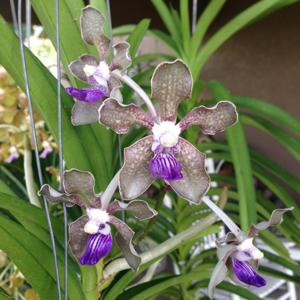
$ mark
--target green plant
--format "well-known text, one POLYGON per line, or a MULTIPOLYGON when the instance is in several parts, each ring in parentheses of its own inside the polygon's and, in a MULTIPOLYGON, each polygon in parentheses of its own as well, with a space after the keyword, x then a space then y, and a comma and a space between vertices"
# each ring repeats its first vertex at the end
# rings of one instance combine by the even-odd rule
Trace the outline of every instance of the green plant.
MULTIPOLYGON (((195 127, 189 128, 184 134, 185 138, 196 145, 199 150, 207 152, 207 157, 232 163, 235 171, 233 176, 211 174, 211 179, 219 185, 225 182, 230 188, 226 196, 221 197, 220 204, 232 219, 245 231, 254 223, 267 219, 275 208, 274 204, 261 193, 255 190, 254 177, 265 185, 287 207, 293 206, 294 210, 277 229, 286 239, 300 244, 297 227, 300 222, 299 206, 287 190, 286 184, 300 194, 299 179, 262 154, 255 151, 248 146, 244 128, 247 124, 266 132, 283 145, 299 161, 299 142, 300 122, 277 106, 250 97, 234 96, 219 82, 213 81, 206 83, 201 80, 201 71, 205 63, 218 48, 237 31, 270 13, 297 1, 285 0, 275 1, 263 0, 256 3, 227 23, 204 43, 203 39, 209 27, 226 1, 212 0, 197 21, 195 32, 191 33, 188 5, 190 1, 180 0, 180 12, 166 6, 163 0, 152 0, 167 28, 168 34, 158 30, 149 29, 149 20, 145 19, 135 26, 126 25, 112 30, 115 35, 129 34, 130 53, 133 58, 132 70, 140 63, 180 58, 190 67, 194 82, 194 89, 189 101, 182 103, 179 109, 179 119, 196 106, 205 86, 211 91, 212 98, 203 102, 210 105, 222 99, 232 100, 241 111, 238 124, 226 130, 226 141, 217 142, 210 138, 206 143, 199 143, 200 130, 195 127), (137 56, 137 50, 146 32, 166 44, 173 54, 167 55, 156 53, 137 56)), ((192 206, 177 195, 167 193, 172 200, 171 208, 162 203, 164 195, 162 182, 157 182, 150 193, 142 197, 160 213, 145 227, 128 217, 128 222, 138 235, 136 241, 143 249, 142 264, 138 272, 129 271, 125 260, 118 259, 103 267, 103 262, 91 267, 79 266, 70 253, 69 258, 69 278, 68 287, 70 299, 97 299, 101 293, 101 299, 152 299, 162 294, 172 299, 196 299, 200 288, 207 287, 212 269, 216 262, 214 249, 194 253, 195 245, 200 245, 207 235, 219 233, 220 227, 214 215, 208 215, 204 205, 192 206), (166 257, 171 260, 178 273, 167 271, 154 275, 158 262, 166 257), (159 254, 153 255, 152 247, 159 254), (198 228, 192 224, 200 222, 198 228), (192 233, 187 229, 195 227, 192 233), (168 239, 173 236, 173 244, 168 239), (137 276, 145 272, 141 279, 137 276), (184 238, 184 243, 178 241, 184 238)), ((55 299, 55 275, 52 267, 51 248, 42 209, 35 207, 20 199, 21 195, 12 188, 22 177, 22 172, 9 165, 6 173, 1 177, 0 228, 2 238, 0 248, 6 252, 24 274, 28 281, 43 299, 55 299), (44 264, 45 252, 48 259, 44 264)), ((63 156, 68 169, 75 168, 91 172, 95 175, 96 192, 103 191, 118 169, 118 140, 113 132, 97 124, 72 127, 71 120, 72 99, 62 90, 63 156)), ((70 74, 68 64, 84 53, 95 54, 95 49, 82 41, 78 19, 84 4, 81 0, 60 0, 61 26, 61 58, 64 69, 73 87, 82 88, 82 83, 70 74)), ((28 66, 29 81, 34 105, 46 122, 51 134, 58 140, 56 96, 56 80, 31 52, 26 49, 25 53, 28 66)), ((10 50, 18 48, 18 39, 8 23, 1 17, 0 62, 24 91, 25 85, 21 70, 21 59, 10 50)), ((269 259, 293 271, 296 276, 288 279, 299 284, 299 270, 281 241, 271 232, 264 232, 260 237, 276 254, 265 253, 269 259)), ((52 42, 56 45, 54 1, 31 0, 32 6, 52 42)), ((52 211, 52 219, 57 241, 59 269, 62 278, 63 266, 63 230, 61 207, 57 206, 52 211)), ((217 287, 249 299, 259 298, 245 288, 234 286, 230 283, 222 283, 217 287)), ((147 91, 153 67, 136 74, 133 79, 147 91)), ((128 146, 146 134, 144 129, 130 132, 120 140, 122 147, 128 146)), ((129 103, 133 95, 132 90, 127 87, 122 87, 123 102, 129 103)), ((106 7, 104 1, 90 1, 106 16, 106 7)), ((68 217, 73 220, 81 215, 80 209, 71 208, 68 217)), ((218 186, 207 192, 210 197, 219 196, 223 192, 218 186)), ((264 268, 263 273, 284 276, 271 268, 264 268)), ((121 253, 114 247, 109 258, 115 259, 121 253)), ((48 184, 55 185, 55 180, 46 175, 48 184)), ((110 32, 108 26, 104 32, 110 32)), ((54 156, 53 162, 58 166, 54 156)))

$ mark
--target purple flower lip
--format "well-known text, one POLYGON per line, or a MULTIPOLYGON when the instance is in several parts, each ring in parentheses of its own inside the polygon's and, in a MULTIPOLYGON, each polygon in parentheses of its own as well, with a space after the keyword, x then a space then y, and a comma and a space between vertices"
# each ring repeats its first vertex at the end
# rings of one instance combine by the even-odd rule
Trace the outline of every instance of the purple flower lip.
POLYGON ((245 261, 241 261, 236 259, 232 259, 232 268, 234 273, 239 280, 244 283, 252 286, 259 287, 265 286, 267 284, 265 279, 261 276, 253 269, 249 263, 245 261))
POLYGON ((150 169, 150 173, 152 177, 159 178, 167 180, 178 180, 183 178, 182 172, 182 167, 181 163, 177 161, 173 154, 170 152, 163 153, 162 151, 161 153, 156 153, 152 159, 150 161, 149 165, 150 169))
POLYGON ((89 103, 93 103, 103 99, 103 98, 106 94, 105 89, 98 89, 88 88, 80 89, 73 87, 69 87, 64 90, 68 93, 67 94, 80 101, 89 103))
POLYGON ((97 264, 99 260, 109 254, 112 248, 113 239, 111 234, 105 235, 101 233, 96 233, 98 234, 89 235, 87 239, 86 247, 85 251, 79 260, 82 265, 93 265, 97 264))

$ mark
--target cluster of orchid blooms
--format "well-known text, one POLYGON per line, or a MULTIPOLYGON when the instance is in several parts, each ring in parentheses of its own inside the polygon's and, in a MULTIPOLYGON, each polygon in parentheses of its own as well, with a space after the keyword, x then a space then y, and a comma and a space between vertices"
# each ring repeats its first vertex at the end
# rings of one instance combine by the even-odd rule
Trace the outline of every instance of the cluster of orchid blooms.
MULTIPOLYGON (((101 60, 86 54, 70 64, 70 70, 79 79, 89 84, 88 88, 67 87, 65 91, 76 100, 72 112, 72 124, 77 125, 88 124, 98 121, 118 134, 125 134, 136 125, 143 126, 149 129, 150 134, 125 149, 123 166, 102 194, 95 194, 94 189, 95 180, 91 173, 72 169, 64 172, 63 191, 58 191, 47 185, 42 186, 40 194, 45 196, 52 204, 64 202, 68 205, 78 205, 87 213, 70 225, 69 232, 71 250, 82 265, 94 265, 111 251, 113 242, 110 224, 118 231, 114 238, 131 268, 137 270, 141 260, 132 242, 134 234, 127 224, 113 214, 118 211, 130 210, 139 221, 151 218, 157 214, 145 201, 135 199, 146 191, 155 179, 162 179, 181 197, 187 200, 193 205, 198 204, 209 188, 210 180, 205 170, 205 155, 197 150, 193 145, 179 135, 192 125, 198 125, 205 134, 213 135, 226 129, 237 121, 237 113, 234 104, 224 100, 209 108, 202 106, 195 108, 176 124, 177 109, 181 101, 188 99, 191 95, 193 83, 189 68, 180 60, 162 63, 157 66, 151 79, 151 97, 157 101, 156 109, 149 98, 125 73, 131 61, 129 54, 129 44, 122 42, 112 46, 113 56, 109 56, 110 40, 103 35, 104 19, 99 11, 91 6, 83 8, 81 19, 81 30, 84 41, 96 47, 101 60), (132 87, 143 99, 148 107, 148 112, 134 104, 122 105, 122 96, 119 89, 122 81, 132 87), (110 201, 118 185, 122 200, 131 200, 126 204, 117 200, 110 201)), ((208 295, 213 298, 213 291, 216 285, 224 279, 228 270, 233 274, 232 278, 237 282, 258 287, 265 285, 265 280, 256 271, 258 261, 264 254, 253 245, 253 239, 259 231, 281 223, 283 213, 289 209, 278 209, 273 212, 270 221, 253 225, 248 236, 238 229, 228 235, 217 243, 220 260, 212 274, 208 295)))
MULTIPOLYGON (((26 95, 22 92, 6 70, 0 65, 0 162, 11 163, 13 162, 23 155, 26 147, 25 138, 29 138, 31 141, 31 126, 26 95)), ((39 144, 40 156, 43 160, 50 154, 51 154, 56 147, 53 137, 48 132, 44 122, 39 114, 35 110, 34 113, 35 123, 39 144)), ((36 53, 43 44, 43 43, 37 48, 31 48, 36 53)))

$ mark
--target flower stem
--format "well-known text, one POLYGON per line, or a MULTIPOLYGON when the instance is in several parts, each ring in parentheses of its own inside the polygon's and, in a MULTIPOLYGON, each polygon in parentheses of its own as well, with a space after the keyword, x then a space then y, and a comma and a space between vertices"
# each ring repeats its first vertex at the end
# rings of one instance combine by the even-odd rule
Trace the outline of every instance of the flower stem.
MULTIPOLYGON (((187 242, 192 239, 196 236, 202 231, 212 225, 217 219, 216 214, 210 214, 205 218, 195 225, 184 231, 174 236, 162 243, 145 252, 140 255, 141 259, 141 265, 149 262, 155 259, 157 259, 163 256, 187 242)), ((124 258, 120 258, 113 261, 107 265, 103 272, 103 279, 108 280, 119 272, 130 268, 127 262, 124 258)), ((223 208, 227 200, 227 197, 220 197, 220 207, 223 208)))
POLYGON ((119 182, 119 177, 120 171, 118 171, 107 187, 103 194, 101 196, 101 207, 102 209, 106 209, 107 208, 110 201, 118 186, 119 182))
POLYGON ((213 202, 207 197, 203 197, 202 200, 217 216, 221 219, 234 235, 238 237, 241 231, 239 227, 232 221, 226 213, 224 213, 222 209, 221 209, 213 202))
MULTIPOLYGON (((137 240, 137 243, 141 242, 148 234, 149 233, 157 218, 157 215, 150 219, 145 228, 142 234, 137 240)), ((166 194, 164 190, 161 190, 158 195, 158 198, 156 202, 154 210, 155 209, 158 213, 160 209, 164 199, 165 195, 166 194)))
POLYGON ((128 76, 125 74, 120 74, 122 73, 118 70, 114 70, 112 73, 113 75, 125 83, 133 89, 143 100, 147 106, 149 110, 149 111, 155 120, 157 119, 157 114, 152 102, 148 96, 140 86, 133 80, 128 76))
POLYGON ((37 194, 36 188, 35 187, 35 183, 33 174, 32 163, 32 156, 30 144, 28 136, 25 136, 24 141, 24 163, 25 183, 27 192, 30 203, 38 207, 41 207, 37 194))

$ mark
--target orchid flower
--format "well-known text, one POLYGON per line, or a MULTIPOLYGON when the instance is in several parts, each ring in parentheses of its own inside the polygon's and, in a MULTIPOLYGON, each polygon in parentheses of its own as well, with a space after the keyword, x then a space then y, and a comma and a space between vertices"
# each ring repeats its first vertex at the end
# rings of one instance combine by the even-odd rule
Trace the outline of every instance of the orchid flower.
POLYGON ((79 125, 97 122, 98 118, 98 109, 101 104, 101 100, 106 97, 110 96, 111 92, 114 97, 118 97, 121 102, 122 97, 119 91, 120 83, 119 79, 113 76, 112 71, 114 70, 125 71, 131 63, 131 59, 129 53, 129 44, 125 42, 118 43, 112 46, 113 54, 111 61, 109 59, 110 40, 103 35, 104 18, 98 10, 89 5, 83 8, 80 20, 82 38, 87 44, 95 46, 100 56, 100 61, 94 56, 87 54, 82 55, 80 58, 72 62, 69 66, 70 71, 79 79, 91 85, 87 88, 66 87, 66 92, 77 100, 72 111, 72 121, 73 125, 79 125))
POLYGON ((16 146, 11 146, 9 149, 9 155, 5 160, 6 163, 11 163, 16 160, 20 157, 20 154, 16 146))
POLYGON ((99 110, 99 121, 105 126, 110 128, 119 134, 126 134, 132 125, 137 124, 150 129, 151 135, 145 137, 125 149, 125 162, 120 174, 120 191, 122 199, 132 200, 145 192, 155 179, 163 179, 182 197, 194 203, 199 203, 209 187, 210 179, 206 173, 204 164, 205 156, 186 140, 180 137, 181 133, 190 126, 197 125, 201 127, 203 133, 212 135, 225 130, 229 126, 233 125, 237 120, 237 112, 233 103, 226 101, 221 101, 211 108, 200 106, 188 113, 180 122, 176 125, 177 109, 181 101, 190 98, 193 83, 191 74, 187 66, 180 59, 173 62, 165 62, 158 65, 152 77, 151 83, 152 91, 152 97, 158 101, 159 110, 157 119, 134 104, 123 105, 112 97, 104 101, 99 110))
POLYGON ((53 149, 51 145, 51 142, 47 140, 45 140, 42 142, 42 146, 43 150, 41 154, 40 153, 40 158, 44 159, 50 154, 53 152, 53 149))
POLYGON ((230 232, 223 238, 217 241, 217 252, 219 260, 212 273, 208 289, 208 296, 212 299, 214 295, 215 287, 225 279, 228 270, 229 270, 231 279, 240 284, 248 285, 258 287, 266 286, 266 280, 261 275, 257 273, 258 262, 263 258, 264 254, 257 248, 253 244, 253 239, 260 231, 268 229, 271 226, 275 226, 281 224, 283 220, 283 214, 288 211, 290 211, 294 208, 287 208, 285 209, 275 209, 272 213, 270 219, 251 226, 248 235, 241 231, 238 237, 231 232, 230 232))
POLYGON ((47 198, 50 203, 56 203, 65 202, 68 206, 77 205, 86 210, 86 214, 70 224, 69 231, 70 240, 69 243, 73 253, 82 265, 94 265, 111 251, 113 243, 113 239, 110 225, 113 225, 118 232, 115 237, 116 242, 120 248, 132 269, 136 270, 140 263, 140 258, 133 246, 132 241, 134 233, 128 225, 113 215, 116 211, 129 211, 133 213, 135 218, 139 220, 145 220, 151 218, 156 215, 156 211, 149 207, 145 201, 139 200, 134 200, 126 204, 120 202, 115 200, 105 207, 102 202, 102 195, 94 192, 95 179, 91 173, 72 169, 64 172, 64 176, 63 180, 64 186, 64 193, 59 192, 48 185, 43 185, 39 193, 47 198))

